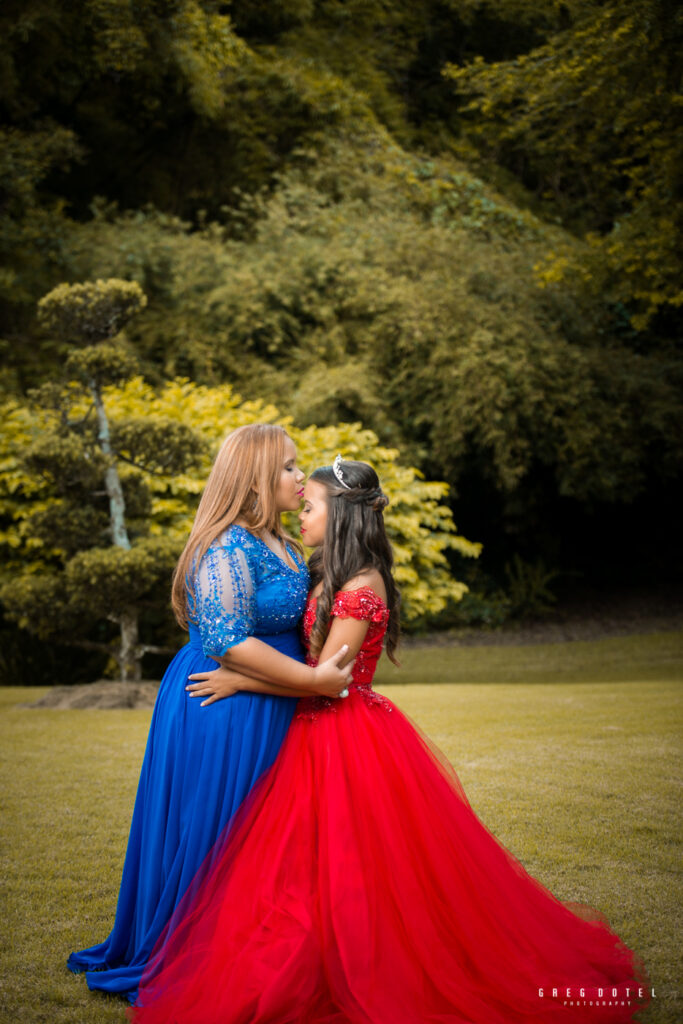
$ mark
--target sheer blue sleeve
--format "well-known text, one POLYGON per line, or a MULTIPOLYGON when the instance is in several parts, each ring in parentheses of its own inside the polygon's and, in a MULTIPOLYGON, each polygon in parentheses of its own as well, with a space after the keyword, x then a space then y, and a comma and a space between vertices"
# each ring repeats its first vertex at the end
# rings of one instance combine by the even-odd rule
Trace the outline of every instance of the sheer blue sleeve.
POLYGON ((248 636, 253 635, 256 611, 254 593, 255 586, 249 557, 246 551, 228 536, 211 545, 203 557, 193 578, 194 602, 194 617, 200 632, 204 653, 208 656, 220 657, 231 647, 244 641, 248 636))

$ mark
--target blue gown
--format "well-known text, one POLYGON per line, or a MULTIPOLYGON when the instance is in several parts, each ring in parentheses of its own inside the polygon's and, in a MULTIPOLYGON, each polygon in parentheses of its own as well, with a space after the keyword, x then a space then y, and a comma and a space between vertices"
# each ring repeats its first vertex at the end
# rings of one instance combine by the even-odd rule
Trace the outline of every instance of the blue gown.
POLYGON ((190 674, 216 668, 210 655, 219 656, 251 635, 298 660, 304 660, 298 626, 304 610, 310 578, 302 557, 290 550, 299 570, 293 570, 258 538, 234 524, 208 549, 192 577, 195 602, 189 642, 177 653, 163 677, 155 705, 135 803, 113 930, 104 943, 71 954, 67 963, 72 972, 86 971, 88 987, 135 998, 143 968, 166 922, 218 836, 256 782, 275 760, 292 718, 297 699, 242 692, 202 708, 200 698, 190 698, 185 689, 190 674))

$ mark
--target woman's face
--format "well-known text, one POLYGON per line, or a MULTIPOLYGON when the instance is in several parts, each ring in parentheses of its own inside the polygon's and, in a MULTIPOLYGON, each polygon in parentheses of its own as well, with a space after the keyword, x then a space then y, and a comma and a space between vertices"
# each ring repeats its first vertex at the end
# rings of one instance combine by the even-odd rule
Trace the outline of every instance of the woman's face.
POLYGON ((305 475, 298 467, 296 449, 292 440, 288 436, 285 441, 285 446, 282 469, 275 495, 275 501, 278 513, 299 509, 303 491, 302 485, 305 475))
POLYGON ((301 526, 301 537, 305 545, 309 547, 319 547, 324 541, 328 510, 327 501, 327 490, 324 485, 314 480, 309 480, 306 484, 304 490, 304 505, 299 515, 301 526))

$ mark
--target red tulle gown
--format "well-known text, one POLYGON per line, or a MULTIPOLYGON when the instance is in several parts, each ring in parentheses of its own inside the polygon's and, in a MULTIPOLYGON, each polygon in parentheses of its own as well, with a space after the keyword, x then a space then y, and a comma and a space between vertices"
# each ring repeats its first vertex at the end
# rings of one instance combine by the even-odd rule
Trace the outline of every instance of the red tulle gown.
MULTIPOLYGON (((179 907, 143 977, 132 1019, 139 1024, 428 1024, 515 1024, 519 1022, 628 1021, 647 1002, 648 982, 642 966, 596 910, 562 902, 533 878, 476 817, 450 764, 389 700, 372 691, 371 683, 387 624, 388 610, 372 589, 338 593, 332 614, 371 621, 347 699, 303 698, 277 759, 219 841, 179 907)), ((303 623, 308 638, 315 616, 315 600, 309 600, 303 623)))

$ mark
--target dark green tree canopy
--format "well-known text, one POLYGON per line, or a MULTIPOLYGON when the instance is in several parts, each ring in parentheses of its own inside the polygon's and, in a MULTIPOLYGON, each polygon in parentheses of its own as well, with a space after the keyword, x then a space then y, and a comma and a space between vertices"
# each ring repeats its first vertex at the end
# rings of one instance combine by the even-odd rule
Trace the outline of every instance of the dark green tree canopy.
MULTIPOLYGON (((681 116, 681 47, 683 43, 683 10, 670 0, 627 0, 618 4, 577 0, 563 6, 567 16, 550 29, 542 44, 513 59, 491 63, 480 57, 463 67, 449 66, 444 70, 469 102, 466 108, 468 136, 488 158, 513 172, 573 229, 592 232, 593 251, 577 265, 596 290, 604 290, 632 314, 634 326, 642 329, 659 311, 678 310, 683 303, 681 280, 682 227, 680 174, 683 161, 683 136, 681 116)), ((501 5, 518 10, 519 3, 501 5)))

